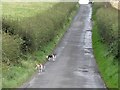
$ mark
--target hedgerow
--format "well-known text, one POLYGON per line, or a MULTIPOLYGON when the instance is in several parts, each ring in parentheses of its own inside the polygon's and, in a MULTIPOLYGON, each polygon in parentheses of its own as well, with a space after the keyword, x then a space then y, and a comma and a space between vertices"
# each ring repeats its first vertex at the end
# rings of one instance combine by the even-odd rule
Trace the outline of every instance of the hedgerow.
POLYGON ((118 44, 120 44, 118 41, 120 40, 118 31, 118 10, 115 9, 111 7, 112 6, 108 3, 102 3, 98 2, 100 3, 94 3, 93 8, 93 16, 92 16, 94 24, 93 27, 92 39, 93 51, 97 63, 99 68, 100 74, 104 82, 106 87, 109 89, 114 88, 118 88, 119 86, 118 79, 119 77, 118 72, 119 68, 118 64, 118 60, 120 60, 118 56, 119 55, 118 50, 118 44))
POLYGON ((37 14, 37 15, 33 17, 29 17, 25 19, 21 20, 17 20, 7 19, 3 17, 3 22, 2 22, 3 24, 4 32, 7 32, 13 35, 16 34, 14 35, 18 34, 24 41, 24 42, 21 47, 22 52, 34 52, 36 50, 41 49, 42 45, 43 46, 53 39, 57 34, 58 32, 59 34, 59 29, 64 26, 63 25, 64 21, 66 20, 70 13, 75 7, 76 3, 59 3, 55 5, 47 11, 43 13, 37 14))
POLYGON ((115 58, 118 58, 119 54, 118 56, 118 46, 120 39, 118 36, 118 13, 119 11, 115 9, 108 3, 103 3, 97 4, 99 3, 95 4, 94 4, 93 8, 94 8, 93 12, 96 13, 96 21, 99 31, 99 33, 101 37, 102 42, 106 43, 108 47, 109 51, 109 53, 105 55, 114 54, 115 58))
POLYGON ((19 57, 21 56, 21 52, 22 53, 20 48, 22 48, 20 46, 23 42, 21 38, 17 36, 10 36, 9 34, 5 33, 3 33, 2 36, 2 48, 3 46, 2 51, 2 62, 7 64, 10 65, 12 63, 18 63, 19 61, 19 57))

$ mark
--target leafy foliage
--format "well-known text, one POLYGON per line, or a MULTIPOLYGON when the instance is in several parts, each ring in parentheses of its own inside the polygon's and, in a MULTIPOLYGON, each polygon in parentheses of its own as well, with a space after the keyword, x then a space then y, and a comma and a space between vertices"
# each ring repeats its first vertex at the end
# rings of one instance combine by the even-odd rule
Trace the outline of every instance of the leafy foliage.
POLYGON ((3 34, 3 50, 6 50, 7 48, 7 52, 5 52, 6 55, 7 53, 10 57, 12 53, 13 54, 12 58, 7 56, 1 56, 4 58, 3 61, 2 66, 3 64, 2 71, 3 69, 2 78, 2 87, 7 88, 14 88, 19 86, 24 82, 29 79, 31 75, 35 72, 35 64, 38 63, 43 63, 47 60, 45 60, 45 56, 50 53, 58 42, 59 40, 67 29, 70 24, 70 22, 72 19, 74 14, 75 14, 77 7, 76 8, 76 3, 57 3, 59 4, 55 5, 46 11, 30 17, 28 17, 16 19, 12 17, 9 17, 7 18, 3 16, 3 23, 2 21, 3 28, 2 26, 3 34), (16 54, 16 56, 15 56, 15 52, 17 52, 17 49, 19 53, 20 54, 16 54), (5 37, 6 37, 7 34, 7 41, 5 37), (18 46, 20 48, 16 49, 18 46), (12 52, 9 54, 10 50, 12 52), (15 63, 14 65, 14 62, 17 62, 17 64, 15 63), (11 62, 9 62, 9 59, 10 59, 11 62), (12 63, 10 66, 9 63, 12 63), (13 47, 13 52, 12 50, 13 47), (7 63, 8 61, 8 64, 5 63, 7 63), (14 44, 15 42, 15 46, 14 44))
POLYGON ((120 38, 118 36, 119 32, 118 27, 118 11, 116 9, 112 8, 110 4, 108 3, 94 3, 93 8, 93 18, 94 22, 92 38, 93 49, 96 60, 100 71, 100 73, 106 85, 109 89, 114 88, 118 88, 119 86, 118 80, 119 76, 118 71, 119 71, 118 60, 120 60, 118 56, 119 55, 118 50, 118 46, 120 38))
POLYGON ((17 63, 21 54, 20 46, 23 42, 21 38, 17 36, 10 36, 9 34, 5 33, 3 33, 2 38, 2 45, 3 49, 2 50, 2 54, 3 58, 2 56, 2 62, 9 64, 10 64, 10 62, 16 63, 16 61, 17 63))
POLYGON ((119 54, 118 56, 118 46, 119 42, 118 42, 120 39, 118 36, 118 28, 119 30, 118 25, 118 10, 115 9, 111 7, 109 3, 102 3, 102 6, 101 4, 97 5, 99 4, 96 5, 95 3, 94 8, 96 10, 93 10, 97 12, 96 13, 97 18, 96 18, 98 29, 99 27, 99 33, 103 42, 106 43, 109 49, 109 54, 107 55, 111 54, 114 54, 115 58, 118 58, 119 54), (100 6, 99 7, 99 8, 96 7, 100 6))
POLYGON ((20 49, 24 52, 32 52, 39 49, 50 41, 59 33, 59 30, 62 26, 63 28, 63 22, 66 20, 70 13, 75 7, 76 3, 59 3, 55 5, 47 11, 43 13, 35 15, 34 17, 29 17, 25 19, 17 20, 16 21, 11 19, 10 20, 5 18, 3 18, 3 29, 4 27, 3 31, 5 32, 9 32, 11 34, 15 34, 15 35, 17 34, 25 41, 21 47, 23 47, 20 49))

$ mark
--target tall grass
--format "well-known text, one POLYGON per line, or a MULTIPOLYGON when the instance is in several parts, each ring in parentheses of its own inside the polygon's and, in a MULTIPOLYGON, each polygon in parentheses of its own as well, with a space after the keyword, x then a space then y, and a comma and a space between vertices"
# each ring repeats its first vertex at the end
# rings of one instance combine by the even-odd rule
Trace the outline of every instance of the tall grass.
POLYGON ((69 15, 72 9, 74 9, 75 5, 75 3, 59 3, 55 5, 53 5, 55 6, 49 9, 44 13, 35 15, 34 17, 29 17, 25 19, 18 21, 20 20, 17 20, 15 21, 4 18, 3 19, 3 29, 5 32, 9 32, 11 34, 17 34, 25 41, 22 46, 22 48, 21 48, 23 52, 32 52, 39 49, 48 42, 52 39, 53 39, 55 35, 57 35, 58 32, 59 34, 59 27, 60 29, 63 25, 63 23, 69 15))
POLYGON ((97 20, 98 28, 100 28, 99 32, 101 35, 103 42, 106 42, 104 43, 108 44, 109 48, 109 52, 114 54, 116 58, 117 56, 118 58, 118 41, 120 38, 118 38, 118 11, 114 9, 110 8, 111 9, 107 8, 107 9, 102 8, 98 10, 100 11, 97 12, 97 17, 98 15, 97 20), (108 13, 103 13, 106 12, 108 13), (103 19, 104 18, 106 19, 103 19))
POLYGON ((93 48, 95 57, 97 61, 98 66, 100 71, 100 73, 108 89, 109 88, 118 88, 118 83, 119 85, 118 80, 118 63, 117 60, 118 62, 117 58, 115 61, 114 56, 115 55, 111 55, 107 56, 106 55, 108 52, 108 46, 101 41, 101 38, 98 30, 99 30, 96 24, 95 23, 93 30, 93 38, 92 36, 93 40, 93 48))
POLYGON ((20 57, 22 52, 21 53, 20 46, 21 42, 22 44, 22 39, 19 38, 21 37, 15 36, 10 36, 9 34, 5 33, 3 33, 2 38, 2 48, 3 46, 2 53, 2 62, 3 62, 9 65, 10 65, 12 61, 12 63, 16 63, 19 61, 16 59, 20 59, 18 58, 20 57))
POLYGON ((108 55, 112 53, 113 55, 114 53, 115 58, 118 58, 119 54, 118 56, 118 43, 120 42, 118 42, 120 39, 118 36, 118 28, 119 30, 118 25, 118 10, 115 9, 111 7, 109 3, 107 3, 106 7, 103 7, 103 4, 98 10, 97 8, 96 16, 97 16, 96 20, 99 30, 100 35, 102 39, 102 41, 108 45, 109 51, 108 55))
POLYGON ((120 38, 118 36, 118 11, 112 8, 110 4, 108 3, 95 3, 93 6, 93 18, 94 22, 93 31, 92 40, 93 38, 93 46, 94 54, 98 64, 101 75, 105 83, 108 88, 118 88, 119 85, 118 80, 118 64, 119 60, 118 53, 118 46, 120 38))
MULTIPOLYGON (((58 3, 51 8, 46 11, 47 12, 41 13, 31 17, 27 17, 23 19, 17 20, 12 20, 12 16, 10 19, 3 16, 2 27, 3 32, 8 33, 13 36, 16 35, 17 35, 24 41, 17 46, 18 47, 20 47, 20 49, 23 54, 32 53, 35 51, 40 50, 42 50, 42 46, 47 45, 47 43, 51 41, 55 36, 57 36, 60 31, 58 30, 63 27, 63 24, 67 19, 72 10, 74 9, 76 4, 74 3, 58 3)), ((8 47, 4 45, 3 50, 7 47, 6 52, 9 52, 11 46, 8 47)), ((4 42, 8 45, 11 44, 8 42, 4 42)), ((15 53, 11 53, 15 56, 17 55, 15 53)))

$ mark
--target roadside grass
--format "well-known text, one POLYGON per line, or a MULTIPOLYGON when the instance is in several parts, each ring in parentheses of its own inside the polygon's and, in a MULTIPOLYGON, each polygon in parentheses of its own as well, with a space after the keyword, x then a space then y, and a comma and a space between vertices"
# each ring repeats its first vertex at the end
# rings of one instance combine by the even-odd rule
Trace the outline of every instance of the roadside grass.
POLYGON ((105 83, 108 88, 118 88, 118 60, 115 60, 113 55, 111 54, 107 56, 108 52, 109 53, 107 45, 102 42, 100 36, 98 32, 98 28, 96 23, 94 23, 93 32, 92 38, 93 42, 93 48, 95 57, 97 61, 98 66, 100 71, 100 73, 105 83))
POLYGON ((106 2, 98 3, 97 2, 93 4, 93 12, 92 16, 93 22, 93 32, 92 37, 93 45, 93 49, 97 64, 101 75, 105 83, 107 88, 111 90, 113 88, 117 88, 118 90, 119 85, 118 81, 119 77, 118 70, 119 57, 118 46, 120 37, 119 39, 118 34, 118 15, 119 11, 111 7, 110 3, 106 2))
POLYGON ((45 56, 52 52, 54 48, 55 48, 59 41, 62 37, 69 26, 72 20, 72 19, 76 13, 76 9, 78 8, 78 4, 76 7, 77 8, 73 10, 70 16, 69 17, 65 22, 63 26, 63 28, 62 26, 59 30, 59 33, 47 44, 43 46, 42 45, 42 49, 35 52, 31 55, 32 54, 28 54, 23 61, 23 58, 21 58, 21 63, 17 65, 9 66, 7 66, 7 65, 3 63, 3 70, 7 70, 3 72, 2 81, 3 88, 13 88, 20 87, 23 83, 27 81, 36 73, 35 66, 36 63, 45 63, 46 61, 45 56))
MULTIPOLYGON (((34 66, 33 67, 34 63, 33 65, 34 62, 31 60, 27 61, 22 62, 23 65, 22 66, 18 65, 9 67, 7 71, 6 69, 6 73, 5 71, 1 74, 3 74, 2 79, 2 87, 7 88, 14 88, 18 86, 26 80, 27 80, 27 76, 28 78, 31 74, 32 76, 32 72, 33 73, 35 69, 33 68, 34 66)), ((4 63, 3 65, 5 65, 4 63)))

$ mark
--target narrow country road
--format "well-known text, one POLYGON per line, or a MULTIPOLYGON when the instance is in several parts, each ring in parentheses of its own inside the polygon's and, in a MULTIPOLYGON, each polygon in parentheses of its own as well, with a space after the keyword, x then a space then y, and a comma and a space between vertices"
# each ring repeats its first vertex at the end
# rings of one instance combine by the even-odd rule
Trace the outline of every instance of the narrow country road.
POLYGON ((91 19, 92 10, 91 6, 88 4, 84 5, 80 5, 80 9, 79 9, 77 14, 73 20, 70 27, 67 31, 62 39, 54 51, 56 53, 57 53, 56 61, 54 62, 50 61, 45 64, 46 68, 45 72, 43 72, 34 76, 28 83, 23 86, 25 88, 105 88, 105 85, 103 81, 100 76, 92 51, 92 44, 91 35, 92 35, 91 31, 92 27, 90 17, 91 19))

